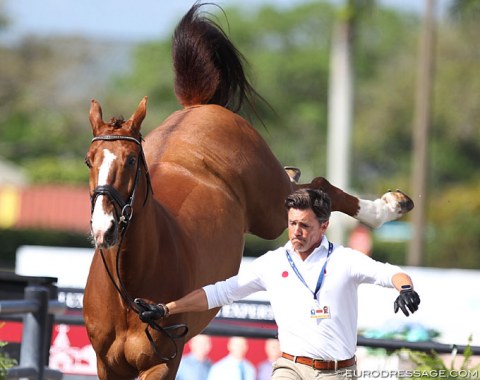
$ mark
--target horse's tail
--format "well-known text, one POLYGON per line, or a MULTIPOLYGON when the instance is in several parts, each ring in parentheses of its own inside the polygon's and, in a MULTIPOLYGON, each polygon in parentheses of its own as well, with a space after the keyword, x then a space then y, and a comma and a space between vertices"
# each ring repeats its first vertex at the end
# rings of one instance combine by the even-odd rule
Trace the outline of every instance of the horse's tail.
POLYGON ((245 101, 253 108, 253 99, 258 95, 249 82, 245 74, 243 66, 245 60, 240 52, 235 47, 218 24, 200 14, 199 9, 203 4, 195 3, 176 27, 173 38, 172 50, 175 75, 175 93, 181 105, 185 107, 202 104, 215 104, 223 106, 234 112, 238 112, 245 101))

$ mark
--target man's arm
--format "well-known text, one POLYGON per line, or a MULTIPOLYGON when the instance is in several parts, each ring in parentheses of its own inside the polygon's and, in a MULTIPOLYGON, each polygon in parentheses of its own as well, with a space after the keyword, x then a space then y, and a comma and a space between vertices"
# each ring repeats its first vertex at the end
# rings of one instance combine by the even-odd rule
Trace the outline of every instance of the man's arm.
POLYGON ((265 290, 262 286, 257 283, 258 277, 254 271, 253 274, 246 273, 244 280, 240 285, 238 279, 239 275, 234 276, 224 281, 220 281, 214 284, 205 286, 204 288, 198 288, 180 299, 164 304, 152 304, 142 299, 135 300, 139 310, 139 317, 143 322, 150 323, 155 320, 166 318, 170 315, 187 312, 199 312, 208 310, 208 309, 228 304, 244 297, 256 291, 265 290))
POLYGON ((205 291, 201 288, 195 290, 183 297, 175 301, 170 302, 165 305, 168 310, 168 314, 171 315, 184 312, 197 312, 204 311, 208 310, 208 303, 205 291))
POLYGON ((410 277, 410 276, 405 273, 398 273, 392 276, 392 283, 395 288, 399 291, 403 290, 402 289, 402 286, 406 285, 410 285, 413 290, 413 283, 410 277))
POLYGON ((201 287, 200 289, 195 290, 183 297, 175 301, 170 302, 167 304, 155 304, 149 303, 142 299, 138 298, 134 300, 139 310, 139 318, 146 323, 151 323, 156 320, 165 318, 172 314, 186 312, 203 311, 208 310, 208 303, 205 291, 201 287))

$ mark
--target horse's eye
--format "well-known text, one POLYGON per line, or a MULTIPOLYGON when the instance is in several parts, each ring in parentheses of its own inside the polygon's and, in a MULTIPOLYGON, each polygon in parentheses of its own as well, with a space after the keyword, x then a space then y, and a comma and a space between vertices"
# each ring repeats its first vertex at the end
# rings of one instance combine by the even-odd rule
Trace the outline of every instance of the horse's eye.
POLYGON ((132 156, 128 158, 127 161, 127 165, 132 166, 134 166, 136 162, 136 157, 134 156, 132 156))
POLYGON ((92 166, 90 161, 86 156, 85 160, 85 164, 86 164, 88 168, 91 168, 92 166))

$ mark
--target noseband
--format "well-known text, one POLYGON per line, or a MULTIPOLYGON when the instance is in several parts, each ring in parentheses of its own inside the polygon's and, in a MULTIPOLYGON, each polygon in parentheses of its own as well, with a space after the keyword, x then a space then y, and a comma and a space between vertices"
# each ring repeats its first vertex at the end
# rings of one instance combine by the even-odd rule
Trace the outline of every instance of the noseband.
POLYGON ((125 140, 134 142, 140 146, 139 158, 137 161, 137 168, 132 191, 126 202, 119 192, 112 185, 102 185, 95 188, 91 197, 91 213, 93 214, 95 203, 99 195, 106 195, 120 210, 121 215, 119 219, 117 213, 117 218, 120 225, 128 225, 133 215, 133 203, 135 199, 136 190, 141 172, 141 163, 145 170, 147 181, 147 188, 144 205, 148 197, 149 191, 152 191, 150 177, 142 146, 141 141, 131 136, 113 135, 103 135, 92 138, 92 143, 96 141, 108 141, 125 140))
MULTIPOLYGON (((147 188, 144 203, 145 206, 149 193, 153 193, 150 177, 142 145, 140 140, 130 136, 116 135, 104 135, 93 137, 92 143, 96 141, 112 141, 121 140, 132 141, 140 146, 139 158, 137 161, 137 168, 134 181, 134 186, 126 202, 118 191, 112 185, 100 185, 95 188, 91 197, 91 213, 93 214, 96 199, 101 195, 105 195, 111 200, 113 204, 121 210, 121 215, 119 219, 117 214, 118 223, 122 226, 120 240, 118 244, 116 255, 116 273, 118 284, 107 264, 104 254, 103 249, 100 249, 102 260, 108 275, 113 285, 124 301, 128 308, 139 314, 142 312, 128 292, 120 276, 119 264, 120 252, 124 237, 133 215, 133 205, 138 184, 141 173, 141 165, 144 168, 147 181, 147 188)), ((176 357, 178 353, 178 347, 175 340, 182 338, 188 333, 188 328, 185 324, 180 324, 164 327, 154 321, 150 321, 147 325, 145 332, 150 343, 154 351, 163 361, 167 361, 176 357), (158 331, 164 334, 172 341, 175 347, 175 352, 168 357, 161 356, 156 347, 149 331, 149 327, 158 331), (179 329, 181 332, 177 334, 173 334, 169 331, 179 329)))

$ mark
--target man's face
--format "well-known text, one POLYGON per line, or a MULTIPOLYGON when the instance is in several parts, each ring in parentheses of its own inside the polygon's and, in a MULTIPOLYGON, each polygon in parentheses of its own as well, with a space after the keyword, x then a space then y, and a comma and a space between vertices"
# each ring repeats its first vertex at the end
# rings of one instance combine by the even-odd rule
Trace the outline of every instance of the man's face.
POLYGON ((311 209, 303 210, 291 208, 288 212, 288 229, 289 239, 295 251, 305 258, 317 247, 320 245, 324 233, 328 225, 328 221, 321 223, 311 209))

